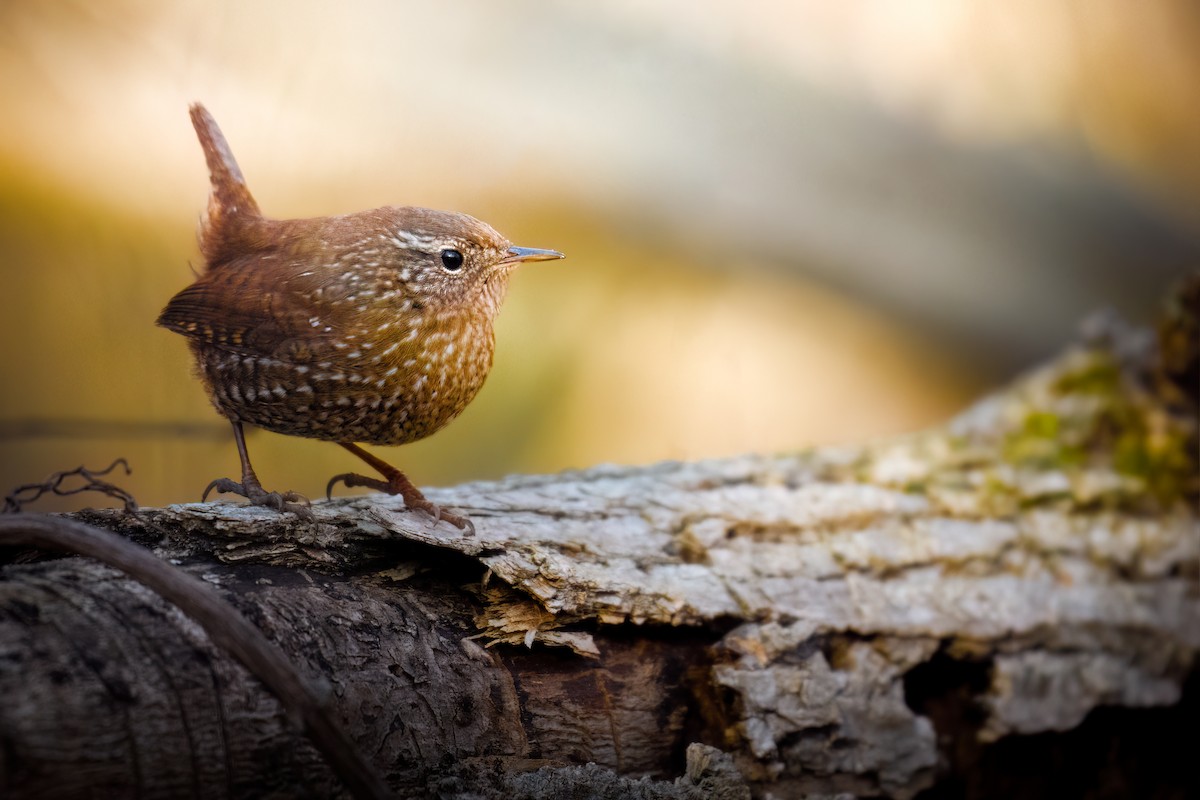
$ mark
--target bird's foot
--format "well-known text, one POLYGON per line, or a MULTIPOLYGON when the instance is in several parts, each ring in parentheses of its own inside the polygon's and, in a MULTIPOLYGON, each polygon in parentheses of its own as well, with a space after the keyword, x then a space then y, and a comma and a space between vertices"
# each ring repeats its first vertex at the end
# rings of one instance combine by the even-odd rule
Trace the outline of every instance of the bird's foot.
POLYGON ((202 496, 202 503, 206 500, 210 492, 214 490, 220 493, 232 493, 244 497, 253 505, 273 508, 281 512, 290 512, 302 519, 310 520, 314 518, 310 507, 310 502, 304 496, 292 491, 282 493, 265 491, 256 479, 244 478, 242 483, 238 483, 229 478, 220 478, 212 481, 206 488, 202 496))
POLYGON ((375 489, 391 495, 402 495, 407 509, 423 511, 431 516, 435 520, 443 520, 464 531, 467 536, 475 536, 475 527, 469 518, 450 512, 425 498, 423 494, 401 473, 397 472, 395 476, 388 480, 368 477, 353 473, 340 474, 331 478, 327 486, 327 499, 331 499, 332 489, 340 481, 348 488, 364 487, 375 489))

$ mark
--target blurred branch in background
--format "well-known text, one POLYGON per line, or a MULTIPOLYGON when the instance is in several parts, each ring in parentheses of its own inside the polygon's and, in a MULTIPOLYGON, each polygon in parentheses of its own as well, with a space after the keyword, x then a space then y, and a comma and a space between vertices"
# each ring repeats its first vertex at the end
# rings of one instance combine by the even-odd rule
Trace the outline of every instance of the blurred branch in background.
POLYGON ((120 421, 109 419, 81 419, 38 419, 0 420, 0 442, 27 439, 61 438, 74 440, 87 439, 163 439, 174 438, 225 441, 230 438, 228 426, 218 422, 210 423, 186 421, 166 422, 134 421, 120 421))

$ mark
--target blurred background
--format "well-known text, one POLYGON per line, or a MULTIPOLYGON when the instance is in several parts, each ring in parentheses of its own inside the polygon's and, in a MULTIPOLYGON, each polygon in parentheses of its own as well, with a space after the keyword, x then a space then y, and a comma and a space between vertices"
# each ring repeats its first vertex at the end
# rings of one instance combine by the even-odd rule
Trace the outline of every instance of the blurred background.
MULTIPOLYGON (((128 457, 135 473, 116 479, 146 505, 196 500, 210 478, 239 473, 228 425, 209 407, 181 337, 154 327, 155 315, 200 264, 194 234, 209 186, 186 106, 202 100, 221 124, 263 210, 274 217, 317 216, 397 203, 460 210, 484 219, 520 245, 562 249, 568 261, 530 265, 516 275, 499 325, 495 368, 482 393, 457 422, 425 442, 379 452, 424 485, 584 466, 779 451, 876 437, 928 426, 1061 347, 1086 313, 1106 305, 1146 322, 1171 281, 1200 264, 1200 6, 1191 0, 1009 0, 911 0, 902 4, 808 0, 541 2, 304 2, 7 0, 0 5, 0 292, 0 493, 56 470, 128 457)), ((334 445, 255 431, 248 447, 265 486, 319 496, 329 475, 359 466, 334 445)))

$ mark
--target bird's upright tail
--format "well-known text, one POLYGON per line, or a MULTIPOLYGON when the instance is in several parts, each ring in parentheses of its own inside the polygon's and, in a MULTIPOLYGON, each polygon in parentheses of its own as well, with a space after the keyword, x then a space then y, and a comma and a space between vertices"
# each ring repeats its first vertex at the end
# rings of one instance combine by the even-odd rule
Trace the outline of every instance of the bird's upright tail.
POLYGON ((210 173, 212 189, 206 215, 201 224, 199 236, 201 250, 210 267, 218 266, 231 255, 239 251, 238 243, 262 216, 225 138, 215 120, 202 104, 196 102, 190 106, 190 116, 203 149, 210 173))

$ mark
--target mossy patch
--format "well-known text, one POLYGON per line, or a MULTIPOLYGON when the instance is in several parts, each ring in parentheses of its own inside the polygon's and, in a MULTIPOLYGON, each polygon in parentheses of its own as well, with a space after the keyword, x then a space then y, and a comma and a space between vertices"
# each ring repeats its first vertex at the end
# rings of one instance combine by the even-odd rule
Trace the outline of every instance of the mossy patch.
POLYGON ((986 399, 946 427, 919 434, 903 443, 865 449, 853 464, 853 478, 873 483, 892 483, 909 493, 923 494, 953 514, 1006 516, 1041 506, 1118 509, 1140 513, 1157 513, 1194 500, 1199 486, 1195 414, 1181 414, 1155 393, 1136 367, 1127 368, 1109 348, 1101 345, 1071 350, 1056 361, 1024 377, 1003 393, 986 399))
MULTIPOLYGON (((1065 362, 1066 370, 1050 384, 1048 393, 1031 392, 1031 407, 1019 426, 1005 437, 1002 458, 1023 469, 1060 470, 1070 479, 1077 470, 1109 470, 1136 481, 1137 490, 1113 489, 1108 498, 1086 498, 1107 500, 1106 505, 1144 509, 1170 506, 1196 489, 1197 463, 1189 445, 1195 434, 1195 420, 1170 415, 1146 385, 1123 371, 1113 354, 1097 347, 1065 362)), ((1113 485, 1129 487, 1128 480, 1113 485)))

